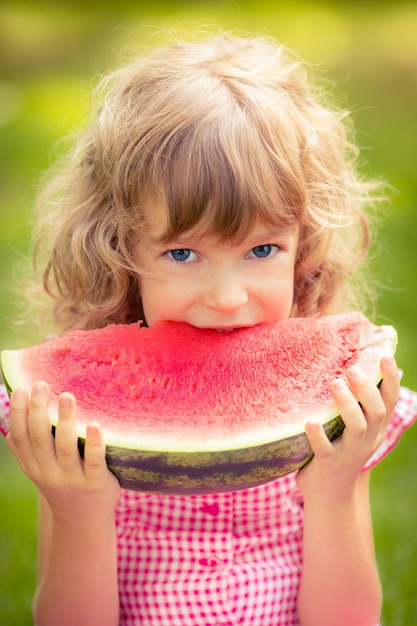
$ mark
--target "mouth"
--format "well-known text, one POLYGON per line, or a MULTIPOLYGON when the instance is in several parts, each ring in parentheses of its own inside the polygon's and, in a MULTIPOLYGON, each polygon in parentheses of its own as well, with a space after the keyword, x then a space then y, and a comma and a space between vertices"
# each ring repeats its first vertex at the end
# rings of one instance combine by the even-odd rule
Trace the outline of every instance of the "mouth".
POLYGON ((211 327, 211 329, 217 331, 215 332, 224 333, 228 333, 240 330, 243 330, 247 328, 252 328, 258 324, 249 324, 247 325, 236 326, 224 327, 211 327))
POLYGON ((260 325, 260 322, 252 324, 245 324, 233 326, 199 326, 199 328, 216 332, 221 333, 230 333, 236 331, 242 331, 260 325))

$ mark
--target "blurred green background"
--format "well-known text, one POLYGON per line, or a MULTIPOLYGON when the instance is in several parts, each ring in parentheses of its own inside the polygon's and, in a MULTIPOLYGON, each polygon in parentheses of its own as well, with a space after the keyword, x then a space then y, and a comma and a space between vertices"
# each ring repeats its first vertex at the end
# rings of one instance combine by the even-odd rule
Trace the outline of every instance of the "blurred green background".
MULTIPOLYGON (((228 29, 269 34, 288 44, 335 81, 340 104, 353 110, 358 142, 363 149, 363 174, 381 176, 393 187, 390 201, 383 209, 383 222, 376 239, 373 267, 379 283, 377 323, 393 323, 399 331, 398 363, 404 370, 404 384, 417 390, 417 374, 415 370, 417 301, 415 293, 417 246, 417 213, 414 206, 417 196, 417 2, 354 2, 269 2, 265 0, 224 0, 168 2, 135 2, 27 1, 0 2, 0 270, 0 349, 21 347, 37 339, 26 329, 16 329, 9 321, 16 309, 13 268, 27 254, 32 206, 38 180, 45 168, 66 145, 55 143, 86 118, 92 79, 117 64, 121 56, 131 55, 138 46, 165 43, 172 30, 186 33, 213 25, 228 29)), ((372 502, 374 511, 376 545, 385 597, 383 615, 383 626, 409 626, 417 624, 417 585, 414 566, 417 559, 417 460, 415 450, 417 427, 404 434, 401 444, 373 472, 372 502)), ((36 502, 34 490, 18 469, 2 439, 0 443, 0 626, 26 626, 31 624, 30 607, 35 581, 36 557, 36 502)))

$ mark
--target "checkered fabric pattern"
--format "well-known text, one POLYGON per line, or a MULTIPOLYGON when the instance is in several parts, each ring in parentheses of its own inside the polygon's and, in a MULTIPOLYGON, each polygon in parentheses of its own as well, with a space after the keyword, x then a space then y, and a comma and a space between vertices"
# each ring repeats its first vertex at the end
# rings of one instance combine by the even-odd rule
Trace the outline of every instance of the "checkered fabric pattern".
MULTIPOLYGON (((303 510, 302 499, 293 473, 266 485, 243 491, 201 496, 162 496, 123 490, 116 510, 121 626, 297 626, 296 602, 302 565, 302 544, 303 510)), ((381 460, 395 445, 403 432, 417 418, 417 394, 402 387, 399 401, 388 428, 386 439, 364 468, 369 469, 381 460)), ((0 386, 0 431, 7 433, 9 408, 6 390, 0 386)))
POLYGON ((0 432, 5 436, 8 432, 8 424, 10 408, 10 404, 8 394, 5 385, 0 384, 0 432))
POLYGON ((252 624, 256 626, 276 624, 281 626, 297 624, 294 599, 297 595, 301 565, 302 530, 303 510, 293 475, 258 488, 237 492, 197 496, 164 496, 123 491, 117 511, 119 562, 119 585, 121 592, 121 623, 126 626, 147 625, 194 626, 252 624))

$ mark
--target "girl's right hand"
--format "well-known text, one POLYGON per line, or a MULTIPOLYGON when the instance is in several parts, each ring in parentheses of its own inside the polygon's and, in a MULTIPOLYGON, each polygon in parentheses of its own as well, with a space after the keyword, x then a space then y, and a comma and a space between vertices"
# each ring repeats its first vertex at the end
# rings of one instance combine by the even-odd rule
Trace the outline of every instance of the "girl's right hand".
POLYGON ((105 446, 100 426, 97 422, 88 423, 83 460, 79 454, 78 441, 75 425, 76 403, 74 396, 69 393, 62 393, 59 398, 59 413, 55 436, 52 435, 48 409, 50 392, 47 383, 39 382, 33 386, 30 398, 24 389, 15 389, 12 393, 10 401, 10 431, 6 438, 7 444, 26 475, 30 478, 47 500, 55 519, 66 524, 88 525, 106 522, 114 516, 114 511, 120 491, 119 483, 115 477, 107 468, 105 457, 105 446))

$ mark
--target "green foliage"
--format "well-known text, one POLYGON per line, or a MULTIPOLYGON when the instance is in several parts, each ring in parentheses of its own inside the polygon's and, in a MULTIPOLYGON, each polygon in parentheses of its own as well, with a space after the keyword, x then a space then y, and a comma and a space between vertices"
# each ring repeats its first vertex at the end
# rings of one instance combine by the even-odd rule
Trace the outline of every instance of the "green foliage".
MULTIPOLYGON (((413 202, 417 196, 415 168, 415 139, 417 135, 417 4, 402 2, 290 2, 261 0, 212 0, 142 3, 84 2, 22 1, 0 3, 0 231, 0 348, 16 348, 28 344, 29 330, 14 327, 9 321, 17 306, 13 268, 28 253, 31 215, 38 178, 62 146, 52 151, 52 146, 87 116, 91 78, 119 62, 119 52, 130 55, 137 46, 164 43, 171 30, 192 31, 201 25, 270 34, 292 46, 307 60, 325 70, 337 84, 341 105, 353 109, 359 144, 363 147, 364 173, 383 177, 393 188, 380 229, 375 238, 373 266, 381 288, 377 306, 377 323, 393 323, 399 331, 398 361, 405 371, 404 383, 417 389, 417 374, 413 363, 417 349, 415 284, 417 216, 413 202)), ((400 445, 373 471, 373 499, 376 545, 385 597, 383 624, 394 626, 417 624, 417 602, 414 568, 417 552, 417 538, 414 531, 417 497, 415 447, 417 431, 406 432, 400 445)), ((18 469, 3 441, 0 441, 0 624, 24 626, 31 623, 30 605, 35 583, 36 555, 36 504, 34 490, 18 469)))
POLYGON ((36 571, 36 544, 37 532, 35 488, 19 470, 16 462, 9 452, 3 439, 0 434, 0 470, 1 474, 0 491, 1 510, 0 523, 0 624, 6 626, 30 626, 32 597, 35 589, 36 571))

